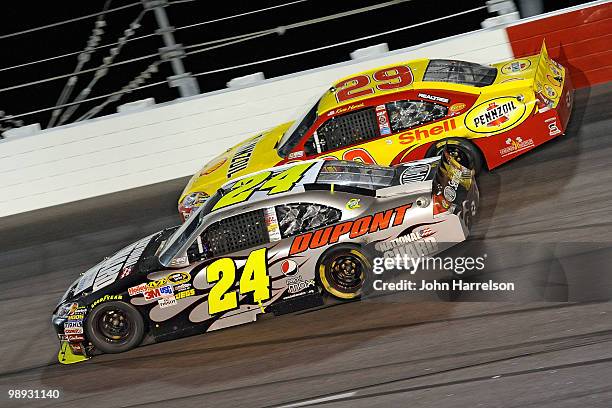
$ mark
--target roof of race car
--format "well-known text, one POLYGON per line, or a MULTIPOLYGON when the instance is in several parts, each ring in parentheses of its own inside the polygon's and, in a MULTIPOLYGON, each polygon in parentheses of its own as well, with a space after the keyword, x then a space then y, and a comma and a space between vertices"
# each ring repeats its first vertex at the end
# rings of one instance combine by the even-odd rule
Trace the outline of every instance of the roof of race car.
POLYGON ((423 76, 430 59, 418 59, 405 62, 392 64, 385 66, 353 74, 343 78, 335 82, 319 101, 318 110, 319 115, 330 110, 347 104, 347 100, 342 97, 343 94, 349 93, 351 103, 349 107, 360 101, 386 94, 413 89, 415 84, 422 81, 423 76), (407 85, 399 86, 403 81, 407 81, 407 85), (409 71, 404 71, 406 67, 409 71))

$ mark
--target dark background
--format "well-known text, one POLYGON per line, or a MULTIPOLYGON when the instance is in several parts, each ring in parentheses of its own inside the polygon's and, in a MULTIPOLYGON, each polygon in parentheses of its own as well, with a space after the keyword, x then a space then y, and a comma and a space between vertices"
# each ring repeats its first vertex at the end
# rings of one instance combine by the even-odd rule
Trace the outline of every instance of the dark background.
MULTIPOLYGON (((335 43, 424 21, 484 5, 485 0, 442 1, 415 0, 357 15, 287 31, 284 35, 273 34, 262 38, 186 57, 184 63, 187 71, 196 73, 277 56, 335 43)), ((490 16, 483 10, 393 34, 282 60, 198 77, 201 92, 223 89, 231 78, 261 71, 269 78, 347 60, 351 51, 385 41, 392 50, 478 29, 481 21, 490 16)), ((174 34, 178 43, 189 45, 275 27, 379 3, 371 0, 332 1, 311 0, 301 3, 233 19, 178 31, 174 34)), ((85 47, 95 22, 93 18, 0 40, 3 51, 0 68, 81 50, 85 47)), ((23 0, 5 5, 0 16, 0 35, 7 34, 101 11, 105 0, 52 2, 33 0, 23 0)), ((172 26, 178 27, 289 2, 270 0, 224 2, 213 7, 211 1, 195 0, 170 5, 166 8, 172 26)), ((11 115, 54 106, 67 78, 0 93, 0 109, 11 115)), ((0 88, 70 73, 77 63, 77 55, 70 57, 0 72, 0 88)), ((96 84, 89 98, 119 90, 156 59, 152 59, 109 68, 109 73, 96 84)), ((107 14, 105 31, 99 45, 115 42, 143 8, 139 5, 107 14)), ((118 104, 153 96, 158 103, 178 98, 178 91, 163 84, 124 95, 120 101, 107 107, 101 114, 114 113, 118 104)), ((115 62, 154 53, 163 43, 161 38, 152 37, 126 43, 115 62)), ((157 27, 153 12, 147 12, 135 36, 153 33, 157 27)), ((43 129, 48 124, 51 111, 20 118, 27 124, 40 122, 43 129)), ((546 11, 586 2, 566 0, 546 0, 546 11)), ((97 67, 108 54, 108 48, 95 51, 85 69, 97 67)), ((173 74, 167 62, 146 83, 158 82, 173 74)), ((81 75, 72 95, 73 99, 93 76, 93 72, 81 75)), ((82 104, 72 120, 103 101, 98 100, 82 104)), ((137 3, 133 0, 112 0, 110 8, 137 3)))

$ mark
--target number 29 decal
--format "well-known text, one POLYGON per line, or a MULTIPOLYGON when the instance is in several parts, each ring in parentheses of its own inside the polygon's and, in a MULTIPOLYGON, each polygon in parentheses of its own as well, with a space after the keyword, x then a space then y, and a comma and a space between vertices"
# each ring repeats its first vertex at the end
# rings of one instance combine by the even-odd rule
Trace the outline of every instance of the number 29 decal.
MULTIPOLYGON (((230 258, 222 258, 215 261, 208 266, 206 272, 206 276, 208 283, 217 283, 211 288, 208 299, 208 311, 210 315, 235 309, 238 307, 238 298, 236 290, 229 290, 235 285, 236 277, 236 264, 234 260, 230 258)), ((271 295, 270 288, 270 277, 268 276, 267 263, 266 248, 261 248, 250 253, 245 264, 239 280, 239 287, 238 291, 243 295, 252 292, 254 301, 261 304, 261 302, 270 299, 271 295)))
MULTIPOLYGON (((371 74, 373 79, 377 84, 376 88, 383 91, 405 87, 413 84, 413 74, 408 66, 393 66, 395 67, 384 68, 371 74)), ((364 74, 349 78, 340 82, 335 85, 336 90, 336 100, 340 103, 356 98, 375 93, 374 88, 369 86, 371 82, 370 76, 364 74)))

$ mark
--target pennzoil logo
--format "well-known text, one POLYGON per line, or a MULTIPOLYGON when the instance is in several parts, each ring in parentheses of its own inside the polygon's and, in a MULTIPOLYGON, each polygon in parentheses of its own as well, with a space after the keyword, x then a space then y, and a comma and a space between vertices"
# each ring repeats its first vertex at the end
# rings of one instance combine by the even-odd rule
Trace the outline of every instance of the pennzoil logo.
POLYGON ((477 133, 495 133, 510 129, 518 124, 524 117, 526 113, 526 105, 521 102, 515 97, 500 97, 482 103, 469 111, 465 118, 465 126, 471 131, 477 133))

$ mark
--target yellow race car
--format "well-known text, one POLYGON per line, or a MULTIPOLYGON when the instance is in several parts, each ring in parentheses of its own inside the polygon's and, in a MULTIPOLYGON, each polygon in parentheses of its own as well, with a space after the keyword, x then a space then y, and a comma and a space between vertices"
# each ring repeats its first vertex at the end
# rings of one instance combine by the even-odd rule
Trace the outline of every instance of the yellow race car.
POLYGON ((565 132, 571 111, 573 90, 566 68, 549 58, 544 43, 540 54, 487 66, 461 61, 437 59, 421 59, 390 65, 343 78, 328 89, 315 105, 294 122, 282 124, 243 142, 210 161, 204 168, 193 176, 179 198, 179 212, 184 219, 230 179, 289 162, 317 158, 353 160, 384 165, 392 165, 438 155, 445 145, 457 161, 479 171, 484 166, 491 169, 565 132))

